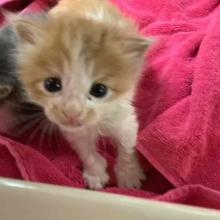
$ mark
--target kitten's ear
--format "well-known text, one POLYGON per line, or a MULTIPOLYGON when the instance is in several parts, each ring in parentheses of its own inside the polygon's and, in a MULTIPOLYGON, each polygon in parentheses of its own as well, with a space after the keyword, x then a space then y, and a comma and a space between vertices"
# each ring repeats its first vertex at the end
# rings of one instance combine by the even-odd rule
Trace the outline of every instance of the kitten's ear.
POLYGON ((40 30, 41 31, 39 26, 30 20, 29 20, 23 16, 20 15, 16 13, 11 12, 2 8, 0 8, 0 11, 4 17, 7 23, 9 23, 17 34, 19 39, 21 42, 22 43, 29 43, 34 44, 35 41, 37 36, 40 34, 40 30))
POLYGON ((6 21, 10 23, 11 22, 17 18, 18 16, 18 14, 11 12, 1 7, 0 6, 0 11, 6 21))
POLYGON ((21 18, 17 18, 19 19, 14 20, 13 24, 12 24, 16 33, 17 33, 19 39, 21 43, 26 44, 35 44, 37 39, 40 37, 43 31, 39 24, 27 19, 28 20, 21 18))
POLYGON ((129 38, 123 41, 122 44, 124 52, 128 55, 135 58, 135 57, 138 58, 142 57, 150 46, 154 43, 154 39, 152 38, 138 38, 133 37, 135 38, 129 38))

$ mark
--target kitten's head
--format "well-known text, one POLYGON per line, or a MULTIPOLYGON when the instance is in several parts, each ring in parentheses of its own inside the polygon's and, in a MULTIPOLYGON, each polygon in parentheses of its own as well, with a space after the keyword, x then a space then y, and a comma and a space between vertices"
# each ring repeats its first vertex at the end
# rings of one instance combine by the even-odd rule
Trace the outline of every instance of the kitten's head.
POLYGON ((43 107, 46 115, 51 121, 64 128, 69 130, 97 123, 107 114, 111 114, 112 105, 116 106, 125 101, 130 102, 133 96, 136 85, 140 76, 140 70, 144 57, 145 52, 149 45, 148 41, 142 38, 135 32, 125 33, 119 29, 114 29, 105 24, 94 22, 90 20, 78 19, 67 16, 60 19, 52 18, 48 18, 42 22, 23 19, 18 19, 15 23, 15 29, 20 40, 19 56, 18 60, 19 66, 20 78, 31 100, 43 107))

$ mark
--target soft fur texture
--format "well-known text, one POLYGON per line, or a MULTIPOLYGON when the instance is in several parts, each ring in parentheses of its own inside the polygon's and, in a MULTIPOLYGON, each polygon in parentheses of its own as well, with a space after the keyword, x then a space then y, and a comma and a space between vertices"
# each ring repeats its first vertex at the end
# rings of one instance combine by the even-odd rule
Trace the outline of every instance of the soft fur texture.
POLYGON ((119 187, 139 188, 145 176, 139 164, 135 151, 138 126, 135 111, 132 102, 139 79, 145 53, 149 45, 149 41, 139 36, 134 24, 124 17, 110 4, 105 1, 71 1, 63 0, 52 10, 47 18, 40 20, 18 18, 13 21, 14 28, 19 38, 18 57, 19 77, 31 101, 42 107, 49 120, 58 126, 65 137, 78 154, 84 165, 84 177, 90 188, 98 189, 103 187, 110 180, 106 170, 107 165, 105 159, 97 152, 96 143, 99 136, 110 136, 118 147, 118 161, 115 169, 119 187), (44 85, 45 79, 55 77, 62 80, 62 91, 55 93, 51 93, 45 90, 44 85), (88 93, 94 83, 104 84, 108 89, 108 94, 103 98, 95 98, 88 93))

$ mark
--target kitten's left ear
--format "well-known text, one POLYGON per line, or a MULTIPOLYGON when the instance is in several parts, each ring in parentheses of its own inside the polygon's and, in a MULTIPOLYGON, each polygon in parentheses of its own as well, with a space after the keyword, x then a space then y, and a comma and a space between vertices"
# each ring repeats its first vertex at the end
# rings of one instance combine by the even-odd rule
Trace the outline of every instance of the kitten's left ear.
POLYGON ((152 38, 138 38, 133 37, 135 38, 131 38, 125 39, 122 43, 123 49, 126 54, 132 57, 137 58, 141 58, 145 53, 150 46, 154 43, 154 39, 152 38))

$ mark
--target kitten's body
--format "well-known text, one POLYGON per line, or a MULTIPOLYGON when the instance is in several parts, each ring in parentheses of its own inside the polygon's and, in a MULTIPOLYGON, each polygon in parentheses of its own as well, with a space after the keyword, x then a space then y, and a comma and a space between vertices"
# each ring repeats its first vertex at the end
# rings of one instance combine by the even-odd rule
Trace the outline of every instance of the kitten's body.
POLYGON ((126 19, 110 4, 102 0, 85 1, 81 0, 63 0, 49 13, 49 17, 43 22, 19 19, 15 24, 15 29, 20 39, 18 60, 19 68, 19 77, 30 99, 43 108, 46 115, 50 121, 56 124, 82 160, 84 167, 84 177, 90 188, 102 188, 108 181, 109 177, 106 171, 106 160, 97 152, 96 145, 98 137, 102 135, 111 137, 118 147, 118 159, 115 170, 119 187, 140 187, 144 176, 135 152, 138 125, 134 108, 131 103, 140 77, 140 73, 145 51, 148 46, 148 42, 140 37, 134 25, 126 19), (101 98, 99 93, 104 89, 106 93, 101 98), (95 85, 96 91, 92 90, 95 85), (51 81, 53 86, 51 89, 51 81))

